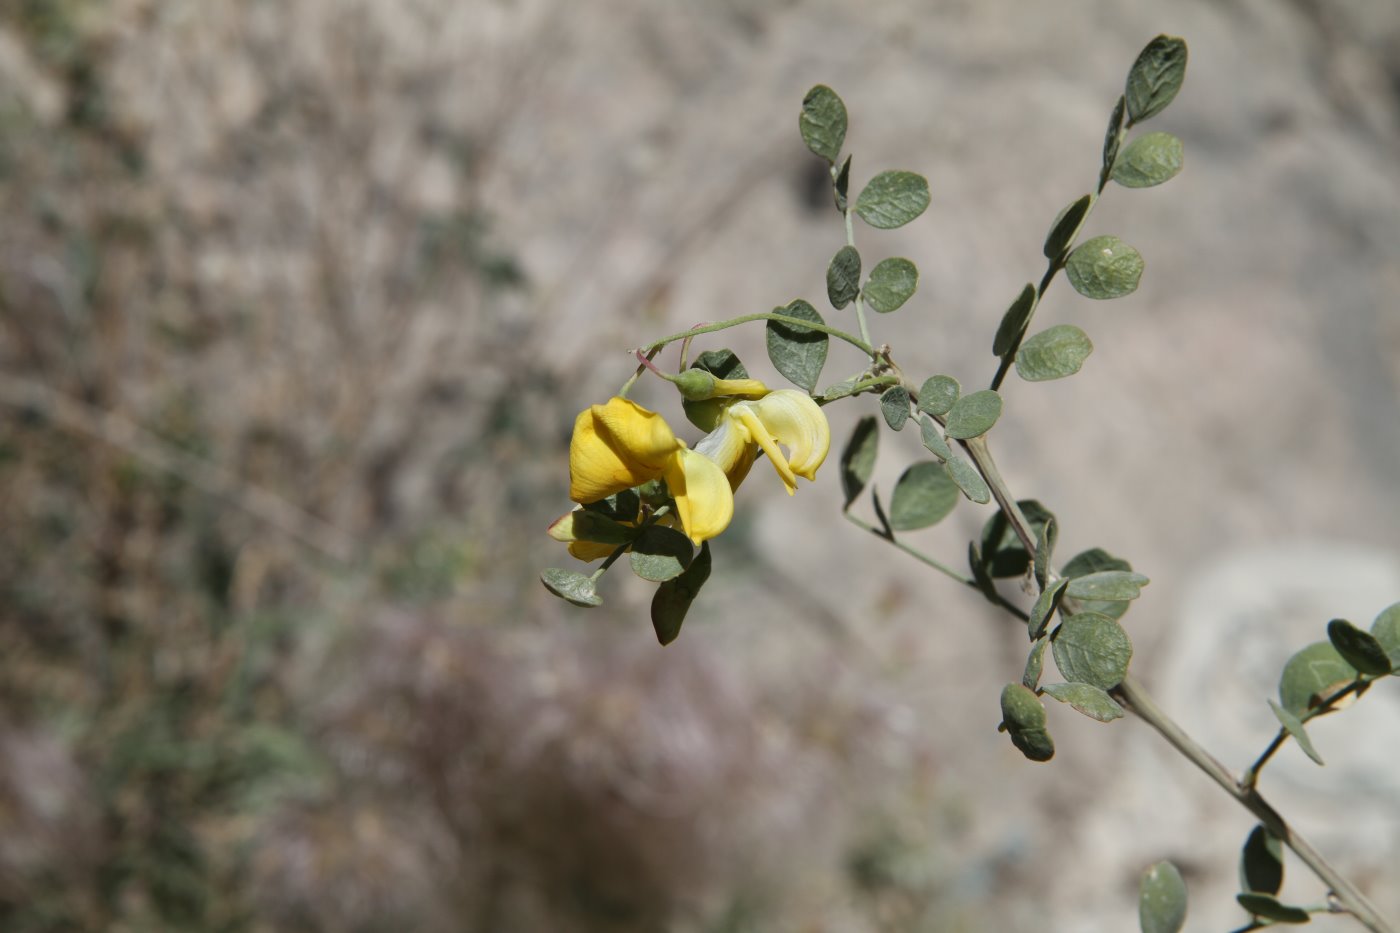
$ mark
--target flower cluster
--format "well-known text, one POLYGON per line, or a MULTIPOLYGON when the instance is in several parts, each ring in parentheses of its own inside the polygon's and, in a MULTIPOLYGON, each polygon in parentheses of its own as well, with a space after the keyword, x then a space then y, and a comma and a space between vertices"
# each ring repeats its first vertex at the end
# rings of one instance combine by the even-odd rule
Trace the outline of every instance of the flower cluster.
MULTIPOLYGON (((661 416, 622 396, 588 408, 577 417, 570 447, 570 499, 584 506, 661 480, 681 531, 696 545, 720 534, 731 523, 734 507, 733 494, 762 450, 769 459, 790 494, 795 493, 797 476, 812 480, 829 451, 830 434, 826 416, 807 394, 791 389, 770 390, 757 380, 716 380, 711 391, 721 393, 703 403, 714 429, 693 448, 677 437, 661 416)), ((586 561, 608 555, 620 545, 615 534, 590 533, 596 522, 583 521, 580 508, 552 524, 550 535, 569 544, 571 554, 586 561)), ((635 527, 646 517, 640 509, 636 514, 620 517, 623 524, 635 527)))

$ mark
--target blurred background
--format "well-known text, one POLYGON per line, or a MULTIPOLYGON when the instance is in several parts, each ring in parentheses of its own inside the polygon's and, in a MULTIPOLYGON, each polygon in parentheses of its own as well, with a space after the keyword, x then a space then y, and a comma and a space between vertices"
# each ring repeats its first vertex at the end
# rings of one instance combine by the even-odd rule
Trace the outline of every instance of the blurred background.
MULTIPOLYGON (((1127 619, 1140 678, 1225 762, 1242 768, 1276 729, 1265 703, 1284 660, 1340 615, 1364 625, 1400 593, 1400 6, 1359 0, 1108 2, 721 0, 696 5, 545 0, 0 0, 0 929, 579 932, 1122 930, 1133 928, 1138 874, 1157 858, 1175 858, 1192 886, 1193 930, 1238 927, 1233 864, 1251 821, 1133 720, 1104 726, 1052 708, 1057 760, 1032 766, 996 731, 1000 685, 1021 675, 1023 637, 958 587, 840 521, 836 470, 790 499, 757 470, 679 642, 660 650, 646 618, 650 587, 610 573, 600 610, 574 610, 545 593, 538 570, 570 561, 543 529, 568 507, 566 445, 575 412, 612 394, 632 369, 625 349, 694 324, 807 298, 824 310, 824 267, 845 237, 795 120, 806 88, 830 83, 851 109, 852 190, 884 167, 928 176, 933 207, 910 228, 856 232, 867 261, 904 254, 921 267, 920 294, 871 326, 908 372, 986 382, 996 321, 1024 282, 1041 274, 1040 243, 1056 211, 1095 184, 1104 123, 1137 51, 1158 32, 1185 36, 1192 54, 1184 92, 1153 125, 1185 140, 1186 171, 1163 189, 1108 191, 1087 232, 1119 234, 1148 259, 1141 290, 1126 300, 1094 304, 1055 284, 1037 321, 1081 325, 1098 347, 1077 378, 1036 386, 1011 379, 993 444, 1011 488, 1059 513, 1062 555, 1100 545, 1155 579, 1127 619)), ((1384 686, 1314 733, 1326 770, 1285 749, 1263 787, 1394 916, 1400 915, 1399 697, 1384 686)), ((988 512, 964 502, 946 523, 911 540, 956 566, 988 512)), ((882 438, 881 489, 922 452, 908 432, 882 438)), ((723 341, 771 381, 758 330, 723 341)), ((829 408, 839 447, 869 398, 829 408)), ((859 359, 834 346, 823 385, 859 370, 859 359)), ((1295 865, 1286 895, 1296 903, 1321 896, 1295 865)), ((668 393, 644 384, 639 397, 681 421, 668 393)))

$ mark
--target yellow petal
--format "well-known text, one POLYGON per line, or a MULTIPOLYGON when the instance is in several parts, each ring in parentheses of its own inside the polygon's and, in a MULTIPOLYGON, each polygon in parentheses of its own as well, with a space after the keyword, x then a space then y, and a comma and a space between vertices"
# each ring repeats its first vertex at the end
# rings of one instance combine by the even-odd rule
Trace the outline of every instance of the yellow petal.
POLYGON ((695 450, 712 460, 729 476, 731 488, 736 488, 753 462, 755 450, 747 428, 737 419, 729 416, 729 408, 723 415, 716 428, 696 445, 695 450))
POLYGON ((814 481, 817 470, 824 461, 830 447, 830 429, 824 412, 808 395, 800 391, 783 389, 774 391, 751 405, 760 421, 778 442, 788 449, 787 463, 792 473, 814 481))
POLYGON ((614 397, 605 405, 594 405, 579 414, 570 447, 571 500, 582 503, 589 503, 660 477, 674 452, 683 446, 661 416, 625 399, 614 397))
POLYGON ((674 499, 684 532, 697 545, 720 534, 731 521, 733 513, 733 496, 729 481, 724 472, 716 463, 699 452, 683 448, 677 451, 666 466, 665 479, 674 499))
POLYGON ((588 541, 574 541, 568 544, 569 554, 578 560, 589 562, 609 556, 615 550, 617 546, 588 541))
POLYGON ((724 379, 718 379, 715 384, 713 396, 737 396, 749 398, 761 398, 770 392, 769 388, 759 380, 749 379, 730 380, 724 379))

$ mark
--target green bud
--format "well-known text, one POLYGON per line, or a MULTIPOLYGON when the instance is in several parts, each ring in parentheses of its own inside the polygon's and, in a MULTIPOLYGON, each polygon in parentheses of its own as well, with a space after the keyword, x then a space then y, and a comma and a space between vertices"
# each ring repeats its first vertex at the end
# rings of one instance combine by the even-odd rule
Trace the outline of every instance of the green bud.
POLYGON ((715 376, 705 370, 693 368, 676 375, 672 380, 684 398, 691 401, 701 401, 714 397, 717 380, 715 376))

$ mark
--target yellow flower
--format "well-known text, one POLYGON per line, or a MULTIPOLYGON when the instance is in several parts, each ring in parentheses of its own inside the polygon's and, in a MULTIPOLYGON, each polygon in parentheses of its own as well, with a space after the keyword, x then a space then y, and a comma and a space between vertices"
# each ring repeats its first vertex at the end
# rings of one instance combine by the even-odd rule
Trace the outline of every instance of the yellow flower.
POLYGON ((716 462, 726 473, 732 487, 737 487, 747 473, 760 449, 768 456, 789 494, 795 493, 797 475, 813 481, 828 452, 830 443, 829 425, 820 407, 805 393, 789 389, 771 391, 756 400, 734 400, 724 407, 713 431, 696 446, 696 450, 716 462), (788 449, 786 456, 779 445, 788 449))
POLYGON ((691 449, 675 436, 662 417, 625 398, 615 397, 605 404, 592 406, 578 415, 570 448, 571 500, 587 504, 656 479, 664 479, 676 504, 677 513, 685 533, 696 545, 721 533, 731 521, 733 510, 732 490, 725 474, 713 461, 691 449))

